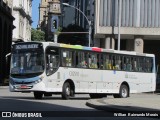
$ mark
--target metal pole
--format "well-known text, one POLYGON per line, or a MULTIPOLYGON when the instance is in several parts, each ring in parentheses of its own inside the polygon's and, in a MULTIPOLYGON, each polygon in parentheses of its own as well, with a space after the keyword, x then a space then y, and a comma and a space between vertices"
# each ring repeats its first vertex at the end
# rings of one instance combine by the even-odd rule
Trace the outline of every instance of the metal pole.
POLYGON ((91 38, 91 34, 92 30, 91 25, 91 21, 89 21, 89 46, 90 48, 91 38))
POLYGON ((119 19, 118 32, 118 50, 120 50, 120 33, 121 21, 121 0, 119 0, 119 19))
POLYGON ((54 34, 54 41, 56 44, 58 40, 56 39, 58 38, 57 34, 54 34))

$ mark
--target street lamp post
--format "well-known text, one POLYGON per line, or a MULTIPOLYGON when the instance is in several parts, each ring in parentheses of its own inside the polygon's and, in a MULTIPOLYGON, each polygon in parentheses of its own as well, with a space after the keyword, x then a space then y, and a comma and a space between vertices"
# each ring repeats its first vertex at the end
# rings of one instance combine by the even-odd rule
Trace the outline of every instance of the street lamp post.
POLYGON ((86 19, 89 25, 89 46, 90 48, 91 36, 91 30, 92 32, 91 22, 87 17, 81 10, 74 6, 70 5, 67 3, 62 3, 63 5, 71 7, 77 10, 81 13, 83 14, 83 15, 86 19))
POLYGON ((120 50, 120 33, 121 21, 121 0, 119 0, 119 19, 118 32, 118 50, 120 50))

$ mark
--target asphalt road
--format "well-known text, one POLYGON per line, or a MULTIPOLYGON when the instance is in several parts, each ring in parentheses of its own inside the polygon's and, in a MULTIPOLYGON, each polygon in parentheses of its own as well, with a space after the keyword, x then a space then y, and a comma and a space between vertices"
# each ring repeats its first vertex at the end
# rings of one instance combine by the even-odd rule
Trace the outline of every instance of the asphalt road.
POLYGON ((34 99, 33 94, 34 93, 21 93, 9 92, 8 88, 1 88, 0 86, 0 109, 1 113, 6 111, 8 112, 23 113, 21 112, 41 113, 42 117, 57 117, 58 119, 70 118, 68 117, 79 119, 79 117, 83 118, 84 120, 89 118, 93 120, 94 119, 99 120, 99 117, 104 116, 104 117, 113 116, 113 114, 102 111, 97 110, 93 108, 86 106, 86 100, 87 102, 90 98, 89 95, 77 95, 69 100, 63 100, 61 97, 61 95, 54 95, 51 97, 45 97, 41 100, 38 100, 34 99))
MULTIPOLYGON (((114 113, 103 111, 97 110, 93 108, 86 106, 86 102, 90 100, 90 99, 89 95, 76 95, 75 98, 71 98, 70 100, 62 100, 61 95, 54 95, 51 97, 45 97, 41 100, 35 100, 33 96, 33 93, 17 93, 9 92, 8 88, 6 87, 4 88, 0 86, 0 120, 2 119, 2 112, 11 112, 11 113, 14 117, 13 113, 13 112, 22 114, 23 113, 27 112, 27 114, 30 113, 40 113, 42 116, 42 118, 39 117, 38 119, 49 120, 47 119, 58 120, 73 120, 71 119, 78 120, 104 120, 109 119, 113 120, 117 119, 118 120, 123 119, 121 120, 127 119, 125 120, 131 119, 133 120, 134 119, 138 120, 142 118, 131 118, 117 117, 113 117, 113 115, 114 113)), ((15 117, 16 119, 21 119, 23 118, 17 117, 15 117)), ((147 119, 152 120, 152 118, 147 118, 147 119)), ((30 120, 36 118, 29 118, 30 120)), ((146 118, 144 118, 145 120, 146 120, 146 118)))

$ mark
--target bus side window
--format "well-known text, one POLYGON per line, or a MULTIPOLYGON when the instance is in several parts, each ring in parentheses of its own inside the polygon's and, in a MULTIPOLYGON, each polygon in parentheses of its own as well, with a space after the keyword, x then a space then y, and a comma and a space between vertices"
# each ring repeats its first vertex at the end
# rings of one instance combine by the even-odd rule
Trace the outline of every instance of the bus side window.
POLYGON ((63 51, 62 52, 62 66, 67 67, 72 67, 73 65, 73 59, 72 61, 73 57, 73 53, 74 52, 65 50, 63 51))
POLYGON ((143 62, 142 58, 139 58, 139 71, 142 72, 143 72, 143 62))
POLYGON ((115 69, 117 70, 121 70, 121 57, 120 56, 116 56, 115 61, 115 69))
MULTIPOLYGON (((46 50, 46 57, 45 55, 46 59, 46 73, 47 75, 51 75, 58 69, 59 65, 59 50, 56 48, 52 47, 48 47, 46 50)), ((37 69, 38 70, 39 68, 39 70, 43 68, 43 63, 42 66, 38 66, 40 65, 34 67, 35 71, 37 69)), ((40 57, 37 58, 40 59, 40 57)), ((38 62, 37 63, 38 65, 38 62)))
POLYGON ((67 53, 64 51, 62 51, 62 66, 65 67, 66 65, 66 59, 67 53))
POLYGON ((136 58, 132 58, 132 64, 133 68, 132 68, 134 72, 137 72, 137 63, 136 58))
POLYGON ((152 67, 153 63, 152 65, 153 61, 153 59, 148 58, 147 63, 147 68, 148 72, 152 72, 152 71, 153 65, 152 67))
POLYGON ((87 54, 83 52, 78 52, 76 55, 76 66, 82 68, 87 68, 87 54))
POLYGON ((103 69, 108 69, 109 60, 109 56, 107 55, 103 55, 103 62, 104 66, 103 64, 103 69))
POLYGON ((147 58, 143 58, 143 68, 144 72, 148 72, 147 67, 147 58))
POLYGON ((99 65, 100 69, 104 69, 105 65, 104 67, 104 56, 105 55, 101 54, 99 60, 100 58, 99 65))
POLYGON ((111 55, 105 55, 105 69, 110 70, 112 69, 112 64, 111 55))
POLYGON ((115 55, 111 55, 111 69, 115 70, 115 55))
POLYGON ((122 61, 122 68, 125 72, 126 68, 126 57, 123 56, 122 61))
POLYGON ((97 54, 92 54, 92 52, 89 56, 89 68, 94 68, 94 69, 98 68, 97 61, 97 54))
POLYGON ((126 60, 127 64, 126 62, 127 66, 125 67, 127 67, 127 71, 132 71, 132 69, 131 58, 127 58, 127 62, 126 60))

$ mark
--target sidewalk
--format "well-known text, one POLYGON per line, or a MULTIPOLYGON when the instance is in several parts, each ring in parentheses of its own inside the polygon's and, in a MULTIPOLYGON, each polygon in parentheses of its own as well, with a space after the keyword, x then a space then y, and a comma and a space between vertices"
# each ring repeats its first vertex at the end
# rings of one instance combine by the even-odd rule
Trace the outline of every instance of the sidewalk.
POLYGON ((0 85, 0 89, 9 89, 9 86, 4 86, 0 85))
POLYGON ((0 89, 4 89, 9 88, 9 85, 0 84, 0 89))
POLYGON ((127 98, 114 98, 111 96, 107 97, 109 98, 96 99, 92 99, 87 102, 86 103, 87 106, 97 109, 107 111, 115 112, 115 111, 132 112, 147 112, 147 111, 151 112, 158 111, 160 114, 160 93, 152 94, 154 93, 148 93, 144 94, 131 94, 131 97, 127 98))

